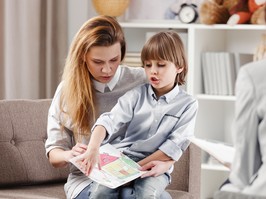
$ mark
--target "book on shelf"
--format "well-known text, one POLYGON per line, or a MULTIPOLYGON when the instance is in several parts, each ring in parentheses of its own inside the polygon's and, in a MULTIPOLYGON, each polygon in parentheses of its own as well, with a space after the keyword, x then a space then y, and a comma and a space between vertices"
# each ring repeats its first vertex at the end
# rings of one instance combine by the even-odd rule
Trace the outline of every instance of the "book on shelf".
POLYGON ((253 62, 253 59, 254 55, 249 53, 235 53, 235 62, 236 72, 237 74, 239 70, 241 66, 242 66, 250 62, 253 62))
POLYGON ((224 56, 223 52, 219 52, 215 53, 217 54, 217 61, 219 69, 220 69, 219 72, 221 79, 221 92, 220 90, 219 94, 224 95, 228 95, 228 89, 229 91, 228 84, 228 77, 225 71, 225 63, 224 56))
POLYGON ((123 63, 124 64, 130 66, 142 66, 140 55, 140 53, 136 52, 130 52, 126 53, 126 54, 124 58, 123 63))
POLYGON ((215 71, 213 69, 213 63, 211 57, 211 52, 203 52, 202 55, 202 64, 203 76, 203 80, 205 92, 207 94, 215 94, 216 87, 215 82, 215 76, 214 78, 215 71))
MULTIPOLYGON (((100 147, 100 151, 99 159, 101 168, 99 169, 97 165, 94 168, 88 177, 94 181, 98 183, 113 189, 118 187, 131 181, 141 176, 145 171, 139 171, 140 166, 134 161, 125 155, 113 146, 109 144, 106 144, 100 147)), ((70 159, 70 162, 73 164, 84 173, 85 173, 84 169, 80 166, 81 161, 83 160, 84 154, 80 155, 70 159)))
POLYGON ((235 58, 233 53, 225 52, 223 52, 224 60, 224 65, 226 73, 227 79, 227 87, 228 89, 227 94, 230 95, 234 95, 234 90, 236 78, 235 67, 235 58))
POLYGON ((202 73, 203 81, 204 91, 206 94, 210 94, 211 86, 210 75, 208 74, 209 72, 207 60, 207 56, 206 53, 208 52, 203 52, 202 55, 201 63, 202 69, 202 73))
POLYGON ((211 78, 213 86, 213 89, 211 94, 218 95, 220 91, 219 90, 219 83, 220 83, 218 79, 218 77, 220 74, 218 72, 218 66, 216 61, 215 52, 210 52, 212 53, 209 53, 208 61, 210 65, 209 67, 211 70, 212 75, 211 78))
POLYGON ((249 62, 252 62, 253 58, 253 54, 243 53, 219 52, 212 52, 208 51, 206 52, 202 52, 201 60, 202 66, 202 72, 204 91, 205 94, 218 95, 234 95, 235 93, 234 89, 238 71, 239 71, 240 67, 249 62))
POLYGON ((231 164, 232 164, 235 152, 235 148, 231 145, 226 143, 215 140, 209 140, 193 137, 194 138, 190 138, 190 141, 196 145, 204 151, 214 158, 219 162, 225 166, 229 168, 230 168, 231 164))

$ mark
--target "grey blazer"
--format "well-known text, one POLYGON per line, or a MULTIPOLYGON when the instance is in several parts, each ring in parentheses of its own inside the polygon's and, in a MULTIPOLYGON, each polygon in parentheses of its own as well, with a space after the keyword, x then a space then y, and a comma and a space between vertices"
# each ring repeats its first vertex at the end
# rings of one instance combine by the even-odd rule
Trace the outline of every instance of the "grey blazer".
POLYGON ((266 121, 266 59, 260 61, 247 64, 240 69, 236 83, 236 100, 235 113, 234 142, 236 151, 229 178, 233 187, 243 193, 251 194, 261 196, 266 196, 266 121))

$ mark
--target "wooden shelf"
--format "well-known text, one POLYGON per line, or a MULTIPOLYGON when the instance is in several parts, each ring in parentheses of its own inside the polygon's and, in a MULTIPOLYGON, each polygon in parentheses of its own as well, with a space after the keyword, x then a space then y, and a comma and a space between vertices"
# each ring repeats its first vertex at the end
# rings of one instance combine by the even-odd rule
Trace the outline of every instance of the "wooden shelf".
POLYGON ((244 24, 231 26, 226 24, 204 25, 206 24, 184 24, 178 23, 173 20, 164 20, 160 21, 154 20, 133 20, 135 21, 120 22, 120 25, 125 28, 166 28, 185 29, 204 29, 231 30, 266 30, 266 29, 265 25, 258 25, 244 24))

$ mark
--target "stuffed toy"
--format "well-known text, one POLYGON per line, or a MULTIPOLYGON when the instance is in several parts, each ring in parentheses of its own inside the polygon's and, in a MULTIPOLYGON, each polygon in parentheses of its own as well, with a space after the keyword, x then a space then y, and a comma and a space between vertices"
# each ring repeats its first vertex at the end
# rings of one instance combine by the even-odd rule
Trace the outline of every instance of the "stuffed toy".
POLYGON ((251 17, 250 22, 252 24, 266 24, 266 4, 263 4, 265 5, 259 7, 258 9, 254 11, 251 17))
POLYGON ((265 8, 266 0, 206 0, 201 4, 200 11, 200 19, 201 23, 208 24, 228 24, 230 25, 252 23, 250 24, 265 24, 265 20, 264 18, 265 12, 265 8))
POLYGON ((229 12, 227 8, 228 7, 223 6, 223 1, 217 0, 207 0, 203 1, 200 7, 199 13, 200 17, 200 21, 201 23, 210 25, 213 24, 225 24, 229 18, 230 16, 229 12))
MULTIPOLYGON (((242 24, 251 23, 256 24, 257 22, 258 21, 254 20, 251 22, 251 19, 254 13, 260 8, 262 8, 262 11, 264 11, 263 6, 264 8, 266 0, 240 0, 238 3, 229 10, 230 16, 230 17, 227 22, 227 24, 232 25, 238 24, 242 24)), ((260 12, 261 14, 261 11, 260 12)))

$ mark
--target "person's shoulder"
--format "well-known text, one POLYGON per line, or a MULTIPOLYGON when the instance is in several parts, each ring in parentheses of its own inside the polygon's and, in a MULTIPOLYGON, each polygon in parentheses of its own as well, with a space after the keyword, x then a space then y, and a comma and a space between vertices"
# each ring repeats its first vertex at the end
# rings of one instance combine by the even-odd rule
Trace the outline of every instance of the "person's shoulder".
POLYGON ((55 91, 55 93, 53 97, 54 98, 59 98, 61 94, 63 87, 64 83, 62 80, 58 85, 55 91))
POLYGON ((122 73, 126 73, 136 76, 145 75, 144 68, 140 67, 132 67, 124 65, 121 65, 121 71, 122 73))
POLYGON ((146 81, 146 77, 144 69, 141 67, 137 67, 121 66, 121 71, 120 80, 123 81, 127 81, 129 83, 133 83, 134 85, 134 86, 145 83, 146 81))
POLYGON ((146 92, 148 91, 150 85, 148 83, 145 83, 137 85, 127 92, 130 92, 141 95, 146 92))
POLYGON ((262 71, 266 71, 266 59, 262 59, 262 60, 251 62, 248 63, 244 65, 240 68, 240 72, 241 72, 245 70, 249 72, 255 71, 258 72, 262 71))
POLYGON ((193 103, 191 104, 195 103, 197 105, 198 104, 198 100, 192 95, 188 93, 188 92, 183 89, 180 88, 179 95, 181 95, 184 100, 185 98, 184 102, 185 101, 190 104, 193 103))
POLYGON ((261 60, 252 62, 246 64, 241 67, 239 73, 240 75, 244 75, 248 76, 252 79, 254 79, 260 81, 266 81, 265 77, 264 76, 266 73, 266 59, 261 60))

